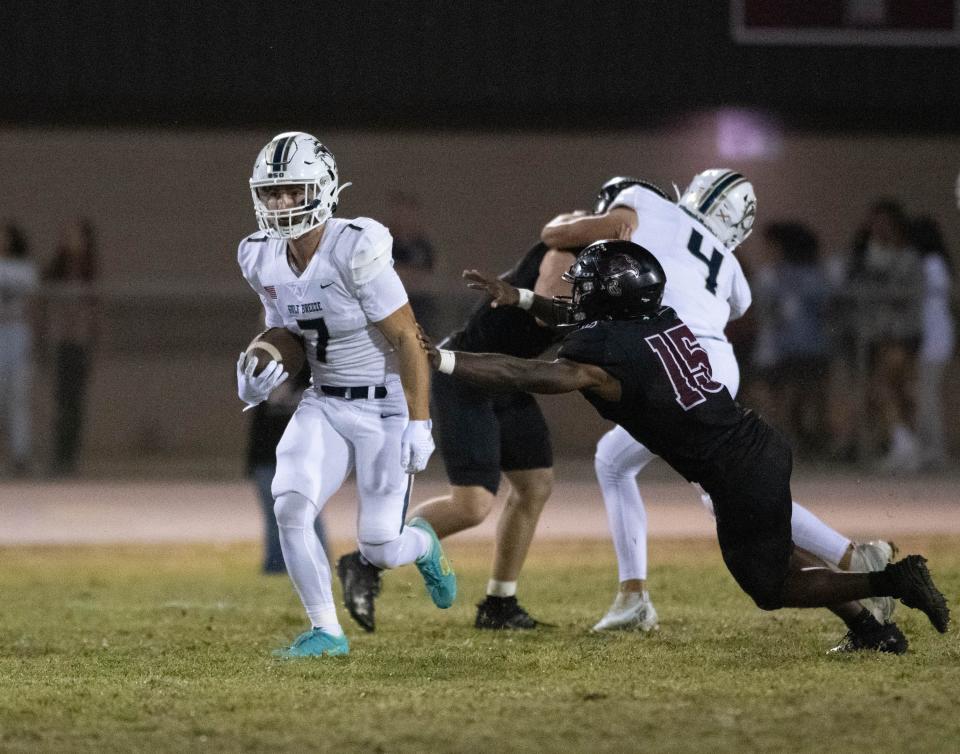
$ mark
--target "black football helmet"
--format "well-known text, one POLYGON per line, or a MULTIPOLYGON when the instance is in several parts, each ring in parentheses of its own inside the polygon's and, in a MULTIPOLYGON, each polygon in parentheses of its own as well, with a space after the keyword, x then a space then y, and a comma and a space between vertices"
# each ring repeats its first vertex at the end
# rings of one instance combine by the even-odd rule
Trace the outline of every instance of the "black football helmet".
POLYGON ((626 240, 602 240, 585 247, 563 278, 573 285, 568 323, 577 326, 601 319, 633 319, 653 314, 660 308, 667 277, 659 261, 644 247, 626 240))
POLYGON ((637 178, 619 176, 610 179, 604 183, 597 195, 594 208, 594 214, 602 214, 608 210, 616 197, 625 189, 632 186, 640 186, 649 190, 666 200, 672 201, 666 193, 654 184, 637 178))

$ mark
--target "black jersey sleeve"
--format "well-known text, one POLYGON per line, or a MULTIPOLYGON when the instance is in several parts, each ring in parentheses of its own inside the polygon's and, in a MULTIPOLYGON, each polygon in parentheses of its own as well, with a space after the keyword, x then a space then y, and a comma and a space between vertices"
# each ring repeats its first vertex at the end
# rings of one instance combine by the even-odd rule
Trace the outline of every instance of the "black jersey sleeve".
POLYGON ((581 363, 603 366, 611 361, 605 331, 596 321, 578 329, 564 339, 558 352, 558 357, 581 363))
POLYGON ((624 390, 632 389, 638 377, 633 373, 629 357, 625 352, 620 337, 615 331, 615 323, 606 321, 597 321, 584 326, 565 338, 558 352, 558 357, 581 363, 590 364, 602 367, 605 371, 619 380, 624 390))

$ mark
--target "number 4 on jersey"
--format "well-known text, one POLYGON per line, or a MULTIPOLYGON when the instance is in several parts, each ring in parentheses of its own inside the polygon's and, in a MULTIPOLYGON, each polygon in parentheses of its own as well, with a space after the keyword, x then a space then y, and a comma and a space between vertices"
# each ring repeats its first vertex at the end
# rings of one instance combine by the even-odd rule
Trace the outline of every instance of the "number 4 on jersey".
POLYGON ((716 295, 717 283, 718 274, 724 258, 722 254, 714 248, 709 258, 702 253, 701 249, 703 237, 696 229, 692 229, 687 248, 689 252, 707 265, 708 271, 708 275, 706 281, 706 288, 711 294, 716 295))
POLYGON ((676 400, 686 412, 707 400, 706 393, 717 393, 724 389, 723 385, 714 381, 706 352, 699 344, 687 326, 682 324, 648 337, 644 340, 658 356, 666 372, 676 394, 676 400))

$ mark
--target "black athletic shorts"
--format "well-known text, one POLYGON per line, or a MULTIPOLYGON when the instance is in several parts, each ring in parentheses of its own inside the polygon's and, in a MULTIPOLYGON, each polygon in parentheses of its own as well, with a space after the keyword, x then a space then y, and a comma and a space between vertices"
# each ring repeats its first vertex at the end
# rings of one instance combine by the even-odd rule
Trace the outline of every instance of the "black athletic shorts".
POLYGON ((792 512, 792 494, 790 488, 792 453, 789 445, 775 429, 768 428, 768 437, 745 463, 737 463, 735 469, 723 474, 723 481, 709 490, 714 505, 718 537, 724 561, 740 587, 763 609, 776 609, 782 606, 782 595, 793 547, 791 524, 792 512))
POLYGON ((549 432, 541 410, 533 397, 524 392, 488 393, 446 374, 434 373, 432 383, 432 412, 435 438, 443 458, 450 484, 456 486, 482 486, 496 495, 502 471, 514 471, 553 467, 553 460, 549 432))

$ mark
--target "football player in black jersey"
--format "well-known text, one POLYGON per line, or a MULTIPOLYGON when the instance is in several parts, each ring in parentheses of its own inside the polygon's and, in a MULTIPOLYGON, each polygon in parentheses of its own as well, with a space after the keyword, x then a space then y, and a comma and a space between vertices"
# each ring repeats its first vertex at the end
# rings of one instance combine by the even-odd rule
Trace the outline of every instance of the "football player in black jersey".
MULTIPOLYGON (((865 649, 897 653, 906 652, 907 640, 894 622, 881 624, 857 600, 881 596, 897 597, 905 606, 922 610, 940 633, 946 632, 950 620, 946 600, 934 584, 922 556, 912 554, 880 571, 861 573, 836 572, 794 546, 791 537, 791 450, 780 434, 752 412, 739 407, 724 386, 714 381, 706 352, 671 308, 660 306, 666 277, 657 259, 644 248, 625 240, 595 242, 582 251, 566 276, 573 288, 568 307, 536 295, 529 309, 543 321, 556 323, 565 317, 574 329, 564 340, 557 360, 549 362, 498 354, 481 354, 437 349, 423 336, 434 369, 488 390, 523 390, 535 393, 580 392, 602 416, 618 424, 660 456, 689 481, 699 483, 714 501, 719 544, 725 564, 741 588, 765 611, 787 607, 827 607, 846 623, 849 633, 837 649, 847 651, 865 649)), ((493 291, 505 284, 473 274, 472 281, 493 291)))
MULTIPOLYGON (((441 374, 434 377, 431 388, 434 429, 451 486, 450 494, 424 502, 409 515, 426 519, 441 538, 480 524, 492 509, 503 473, 510 483, 510 492, 498 521, 493 568, 485 599, 478 606, 475 627, 486 629, 532 629, 539 624, 517 602, 516 585, 543 507, 552 491, 553 463, 549 431, 537 401, 525 391, 511 391, 495 394, 441 374)), ((551 249, 537 242, 502 279, 509 284, 526 290, 530 300, 517 307, 497 307, 489 297, 477 306, 463 327, 444 339, 445 346, 465 352, 496 352, 518 357, 537 357, 558 339, 555 330, 537 321, 522 305, 532 303, 532 291, 550 301, 554 296, 569 294, 570 287, 562 275, 575 260, 574 252, 551 249)), ((380 570, 366 563, 358 551, 343 556, 337 564, 347 610, 367 632, 375 629, 375 598, 380 590, 380 570)))

